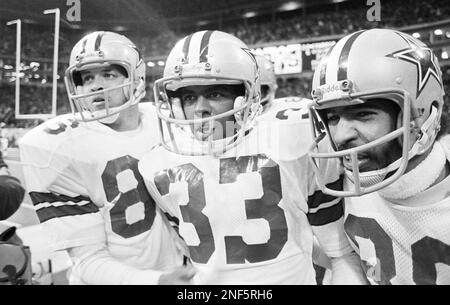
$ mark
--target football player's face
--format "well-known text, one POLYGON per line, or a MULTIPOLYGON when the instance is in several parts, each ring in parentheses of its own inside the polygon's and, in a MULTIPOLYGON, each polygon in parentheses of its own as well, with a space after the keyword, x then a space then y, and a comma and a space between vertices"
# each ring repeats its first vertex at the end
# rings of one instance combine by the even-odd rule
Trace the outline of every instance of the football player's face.
MULTIPOLYGON (((82 89, 82 93, 90 93, 106 89, 123 84, 127 78, 115 65, 110 65, 105 67, 99 67, 81 71, 82 89)), ((117 107, 122 105, 126 100, 122 87, 117 89, 109 91, 88 97, 89 101, 96 110, 101 110, 105 108, 105 101, 109 101, 109 107, 117 107)))
MULTIPOLYGON (((327 122, 331 137, 339 151, 360 146, 375 140, 389 133, 396 129, 398 110, 397 106, 393 102, 380 101, 371 101, 361 104, 352 106, 338 107, 330 109, 325 112, 327 122)), ((380 169, 385 167, 402 156, 402 151, 401 146, 397 138, 387 143, 384 143, 369 150, 358 153, 358 160, 359 170, 363 172, 380 169)), ((345 157, 341 160, 344 167, 349 170, 353 170, 350 157, 345 157)))
MULTIPOLYGON (((208 86, 191 86, 180 89, 180 97, 187 120, 206 118, 224 113, 233 109, 235 100, 237 95, 233 87, 229 85, 212 85, 208 86)), ((214 122, 214 126, 212 126, 213 139, 216 140, 233 135, 227 133, 234 133, 234 115, 230 115, 216 120, 214 122)), ((209 131, 211 122, 208 123, 196 124, 191 127, 194 134, 199 140, 206 140, 210 135, 209 131)))

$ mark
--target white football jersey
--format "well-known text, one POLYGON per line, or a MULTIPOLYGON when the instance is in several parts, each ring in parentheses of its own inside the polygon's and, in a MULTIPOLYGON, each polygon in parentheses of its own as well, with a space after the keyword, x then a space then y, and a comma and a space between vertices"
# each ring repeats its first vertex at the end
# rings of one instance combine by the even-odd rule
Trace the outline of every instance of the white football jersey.
POLYGON ((155 107, 149 103, 140 103, 139 108, 141 115, 141 123, 138 129, 126 132, 118 132, 96 121, 85 123, 72 120, 72 115, 62 115, 48 121, 28 132, 20 141, 20 151, 27 187, 41 223, 49 235, 50 245, 53 251, 102 242, 106 244, 109 253, 119 261, 139 269, 150 269, 163 270, 173 266, 181 260, 176 253, 175 244, 171 242, 173 229, 168 226, 168 221, 158 208, 146 189, 142 178, 138 171, 138 161, 144 153, 158 143, 155 107))
MULTIPOLYGON (((404 200, 401 205, 390 202, 383 198, 376 192, 358 197, 345 198, 345 230, 351 243, 361 258, 363 267, 369 280, 373 284, 450 284, 450 176, 423 192, 413 198, 404 200), (419 206, 408 206, 408 200, 420 201, 424 203, 419 206)), ((450 160, 450 146, 446 147, 447 160, 450 160)), ((442 145, 438 143, 434 145, 442 145)))
POLYGON ((176 154, 158 146, 140 160, 139 169, 150 192, 161 207, 179 227, 179 233, 187 243, 192 261, 198 271, 194 279, 196 284, 315 284, 315 274, 311 259, 314 231, 329 256, 338 256, 351 250, 342 227, 343 213, 341 199, 326 196, 314 188, 314 179, 306 153, 311 143, 310 127, 307 118, 308 111, 302 103, 280 103, 272 104, 271 109, 257 118, 257 123, 237 146, 218 156, 193 156, 176 154))

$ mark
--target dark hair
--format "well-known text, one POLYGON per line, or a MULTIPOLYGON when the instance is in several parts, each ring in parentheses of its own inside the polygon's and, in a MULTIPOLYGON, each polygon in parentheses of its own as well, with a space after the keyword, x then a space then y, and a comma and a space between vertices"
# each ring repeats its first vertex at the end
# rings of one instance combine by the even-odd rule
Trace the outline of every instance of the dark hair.
MULTIPOLYGON (((375 108, 380 109, 392 116, 393 119, 392 122, 395 126, 390 126, 395 129, 398 115, 401 109, 399 105, 395 102, 391 100, 383 98, 377 98, 373 99, 367 99, 365 103, 362 104, 350 105, 346 107, 371 107, 375 108)), ((328 126, 328 120, 327 113, 333 108, 328 108, 317 111, 321 120, 328 126)))

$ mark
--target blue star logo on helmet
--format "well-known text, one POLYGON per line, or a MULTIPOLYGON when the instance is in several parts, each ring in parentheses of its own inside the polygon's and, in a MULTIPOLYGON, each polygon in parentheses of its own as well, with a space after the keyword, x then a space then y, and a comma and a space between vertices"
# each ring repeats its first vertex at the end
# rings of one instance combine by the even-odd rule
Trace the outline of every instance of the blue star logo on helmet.
POLYGON ((416 40, 401 33, 395 32, 400 36, 408 43, 409 47, 395 52, 390 54, 386 55, 386 57, 390 57, 406 61, 416 65, 417 69, 417 83, 416 98, 420 95, 423 89, 428 81, 430 77, 434 77, 438 82, 441 87, 443 87, 442 83, 439 76, 439 67, 436 59, 430 48, 427 47, 423 44, 416 40))

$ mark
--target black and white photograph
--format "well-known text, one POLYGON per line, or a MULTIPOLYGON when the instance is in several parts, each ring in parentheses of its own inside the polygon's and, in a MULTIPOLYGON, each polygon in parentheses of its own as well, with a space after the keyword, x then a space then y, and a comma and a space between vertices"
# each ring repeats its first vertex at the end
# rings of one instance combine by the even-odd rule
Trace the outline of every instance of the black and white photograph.
POLYGON ((450 285, 450 4, 445 0, 0 0, 0 285, 165 285, 168 299, 176 303, 264 303, 282 300, 280 285, 450 285))

